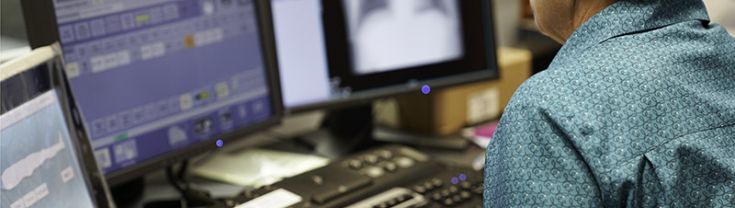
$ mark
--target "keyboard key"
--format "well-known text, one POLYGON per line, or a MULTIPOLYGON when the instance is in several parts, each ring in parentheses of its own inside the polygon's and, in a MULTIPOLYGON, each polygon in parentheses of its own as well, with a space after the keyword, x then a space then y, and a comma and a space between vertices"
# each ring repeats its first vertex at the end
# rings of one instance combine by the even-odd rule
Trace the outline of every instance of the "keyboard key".
POLYGON ((440 187, 443 186, 443 181, 439 179, 435 178, 431 180, 432 184, 436 187, 440 187))
POLYGON ((432 193, 431 199, 437 201, 441 200, 443 198, 441 194, 439 193, 434 193, 433 195, 432 193))
POLYGON ((459 196, 464 199, 466 200, 467 199, 471 198, 472 196, 470 192, 466 191, 461 191, 463 192, 460 192, 459 196))
POLYGON ((450 185, 449 190, 451 194, 455 194, 459 192, 459 188, 456 186, 451 186, 450 185))
POLYGON ((460 183, 460 186, 463 188, 461 189, 465 189, 467 190, 471 189, 471 183, 467 181, 464 181, 460 183))
POLYGON ((417 185, 419 186, 416 186, 412 189, 415 191, 420 194, 423 194, 427 192, 427 191, 423 186, 417 185))
POLYGON ((348 161, 348 165, 351 169, 356 170, 357 170, 363 167, 363 163, 359 160, 353 160, 355 159, 348 161))
POLYGON ((464 199, 460 197, 462 196, 456 195, 455 194, 452 198, 453 201, 457 203, 461 203, 463 200, 464 199))
POLYGON ((395 172, 398 168, 398 167, 395 163, 391 162, 388 162, 383 164, 384 169, 389 172, 395 172))
POLYGON ((376 164, 378 161, 378 157, 375 155, 370 154, 365 156, 364 155, 364 160, 370 164, 376 164))
POLYGON ((404 168, 408 168, 413 166, 415 162, 413 159, 406 157, 400 157, 401 158, 397 158, 395 161, 398 165, 399 167, 404 168))
POLYGON ((391 151, 387 150, 382 150, 377 153, 382 159, 387 160, 391 159, 393 157, 393 153, 391 151))
POLYGON ((380 177, 384 175, 384 172, 382 168, 376 167, 370 167, 366 169, 365 169, 364 173, 368 176, 372 178, 376 178, 380 177))
POLYGON ((445 199, 444 199, 442 203, 446 206, 451 206, 455 204, 454 200, 449 198, 445 199))
POLYGON ((451 194, 449 190, 445 189, 440 192, 440 193, 442 197, 449 197, 451 194))
POLYGON ((423 182, 423 187, 427 190, 433 190, 435 188, 431 182, 425 182, 424 184, 423 182))

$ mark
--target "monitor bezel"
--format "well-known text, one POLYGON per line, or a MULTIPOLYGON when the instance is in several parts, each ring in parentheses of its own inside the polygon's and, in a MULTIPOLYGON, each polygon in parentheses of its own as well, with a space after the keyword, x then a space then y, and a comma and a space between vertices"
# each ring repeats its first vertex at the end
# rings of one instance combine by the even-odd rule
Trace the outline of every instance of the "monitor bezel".
MULTIPOLYGON (((148 173, 179 162, 206 152, 218 149, 215 143, 216 139, 220 139, 227 143, 240 139, 257 132, 279 125, 284 115, 284 110, 282 101, 274 34, 269 0, 253 0, 256 12, 262 55, 269 89, 271 117, 261 122, 226 133, 214 136, 206 140, 177 150, 165 153, 154 158, 149 159, 104 175, 110 185, 118 185, 143 176, 148 173)), ((34 0, 32 1, 21 1, 22 8, 27 28, 29 45, 34 49, 52 43, 60 41, 53 0, 34 0)), ((81 118, 78 108, 72 108, 74 118, 81 118)), ((69 96, 73 99, 73 92, 69 89, 69 96)), ((83 138, 88 139, 86 133, 83 138)))
MULTIPOLYGON (((359 91, 355 91, 344 97, 331 97, 320 101, 292 106, 286 106, 286 112, 289 114, 296 114, 308 112, 316 110, 346 108, 358 105, 368 104, 376 100, 397 96, 416 93, 421 93, 422 86, 429 85, 432 91, 460 85, 469 84, 485 81, 490 81, 500 78, 500 72, 497 57, 495 34, 495 22, 492 10, 493 6, 491 0, 479 0, 480 7, 481 23, 484 26, 481 28, 485 51, 484 58, 484 65, 482 69, 467 70, 463 73, 445 76, 435 76, 421 77, 418 79, 414 78, 415 73, 411 74, 407 74, 403 71, 382 73, 372 75, 368 75, 372 80, 384 78, 387 76, 402 76, 401 81, 395 81, 385 86, 376 86, 368 87, 359 91)), ((333 9, 341 9, 342 5, 342 0, 321 0, 323 10, 327 7, 333 9)), ((346 40, 342 40, 337 45, 341 45, 338 50, 333 49, 334 43, 325 43, 327 48, 327 55, 332 56, 337 51, 343 51, 348 46, 344 46, 346 40)), ((330 80, 334 76, 331 67, 335 67, 332 58, 328 58, 330 80)), ((439 65, 446 67, 446 62, 444 63, 426 65, 432 67, 439 65)), ((327 39, 333 35, 328 35, 326 26, 325 24, 324 34, 327 39)), ((337 32, 346 33, 346 25, 337 32)), ((339 57, 343 58, 347 58, 348 54, 340 54, 339 57)), ((336 24, 345 24, 344 20, 340 21, 336 21, 336 24)), ((344 67, 343 61, 340 65, 344 67)), ((476 39, 481 37, 474 36, 476 39)), ((480 41, 478 40, 468 40, 471 41, 480 41)), ((448 68, 443 70, 448 71, 448 68)))

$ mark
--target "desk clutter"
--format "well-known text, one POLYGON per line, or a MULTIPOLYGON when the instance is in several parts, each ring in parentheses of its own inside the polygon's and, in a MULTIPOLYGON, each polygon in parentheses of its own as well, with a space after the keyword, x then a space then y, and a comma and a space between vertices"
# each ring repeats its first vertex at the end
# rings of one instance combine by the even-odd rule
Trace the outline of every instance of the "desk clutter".
POLYGON ((9 19, 25 26, 27 48, 0 56, 0 149, 1 193, 0 207, 20 208, 51 207, 146 207, 222 207, 255 208, 303 207, 398 208, 425 207, 482 207, 483 177, 479 161, 484 151, 459 134, 464 127, 497 119, 515 88, 530 75, 530 52, 496 47, 491 0, 469 1, 431 1, 197 0, 66 1, 36 0, 18 2, 22 17, 9 19), (307 131, 282 135, 277 129, 289 127, 286 119, 317 111, 324 113, 323 118, 290 126, 315 126, 307 131), (374 103, 392 100, 399 109, 383 108, 374 103), (237 154, 225 152, 238 144, 247 147, 237 154), (387 126, 380 117, 389 114, 396 126, 387 126), (261 144, 276 141, 276 148, 261 149, 261 144))
MULTIPOLYGON (((442 163, 423 153, 408 147, 391 145, 365 151, 334 162, 328 165, 262 188, 241 193, 236 199, 236 203, 244 203, 243 207, 257 207, 246 202, 256 200, 260 197, 271 197, 269 194, 275 191, 287 191, 299 196, 301 200, 288 204, 283 207, 365 207, 369 208, 378 207, 418 207, 482 207, 482 172, 466 167, 458 167, 442 163)), ((270 204, 262 204, 262 207, 271 207, 270 204)))

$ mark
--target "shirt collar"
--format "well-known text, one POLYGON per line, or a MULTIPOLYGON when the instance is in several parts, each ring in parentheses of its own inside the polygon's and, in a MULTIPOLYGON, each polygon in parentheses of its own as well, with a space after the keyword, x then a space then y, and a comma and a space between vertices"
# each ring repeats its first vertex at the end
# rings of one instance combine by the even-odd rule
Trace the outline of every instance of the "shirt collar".
POLYGON ((583 51, 592 46, 596 45, 612 38, 638 32, 650 30, 686 21, 693 20, 709 21, 709 17, 702 0, 620 0, 604 9, 581 26, 574 32, 562 48, 554 62, 558 62, 557 58, 572 57, 577 53, 583 51))

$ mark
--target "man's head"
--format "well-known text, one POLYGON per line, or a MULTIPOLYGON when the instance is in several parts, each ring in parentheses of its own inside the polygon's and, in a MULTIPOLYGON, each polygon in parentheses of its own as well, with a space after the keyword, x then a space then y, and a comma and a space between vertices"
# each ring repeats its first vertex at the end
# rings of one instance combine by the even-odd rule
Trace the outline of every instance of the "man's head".
POLYGON ((574 31, 593 16, 608 6, 616 2, 618 0, 530 0, 534 13, 536 23, 541 31, 543 33, 560 43, 564 43, 571 36, 574 31))

